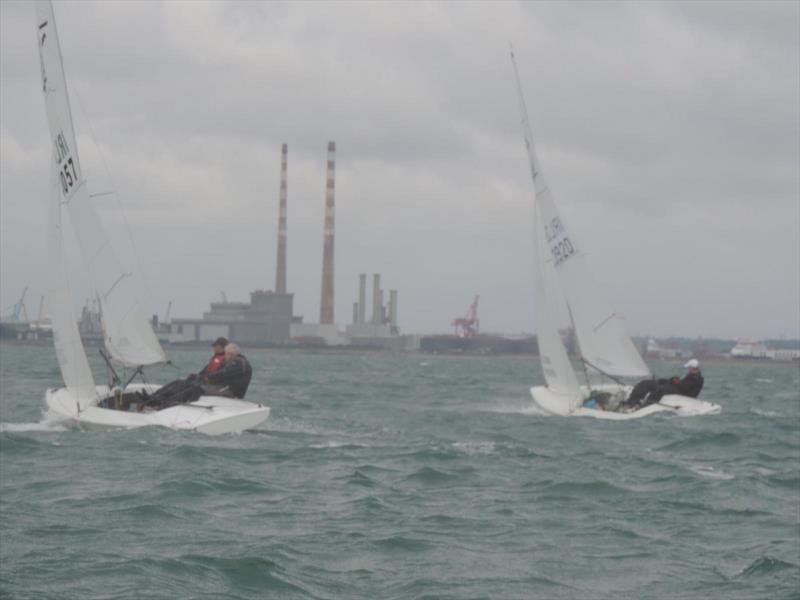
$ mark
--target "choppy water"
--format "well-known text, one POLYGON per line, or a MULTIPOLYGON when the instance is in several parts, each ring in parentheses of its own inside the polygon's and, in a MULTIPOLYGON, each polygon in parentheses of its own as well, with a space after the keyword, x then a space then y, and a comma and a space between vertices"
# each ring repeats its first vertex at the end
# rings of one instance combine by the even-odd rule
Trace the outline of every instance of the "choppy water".
MULTIPOLYGON (((42 422, 43 390, 61 381, 51 348, 3 345, 0 351, 0 596, 11 598, 145 599, 150 598, 543 598, 717 599, 794 598, 800 597, 800 370, 796 367, 705 365, 706 397, 724 405, 722 415, 688 418, 663 415, 623 423, 539 416, 531 409, 526 388, 542 378, 531 358, 311 354, 250 352, 256 372, 249 396, 273 407, 272 417, 256 432, 219 437, 151 428, 126 431, 80 431, 42 422)), ((175 351, 178 370, 165 369, 157 378, 164 381, 202 366, 206 351, 175 351)), ((655 370, 666 376, 671 365, 661 364, 655 370)))

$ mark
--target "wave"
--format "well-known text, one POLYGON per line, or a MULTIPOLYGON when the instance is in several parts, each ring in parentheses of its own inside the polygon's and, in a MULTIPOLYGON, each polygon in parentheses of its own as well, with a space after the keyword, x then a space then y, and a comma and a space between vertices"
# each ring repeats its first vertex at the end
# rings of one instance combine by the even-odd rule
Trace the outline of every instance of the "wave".
POLYGON ((308 448, 315 449, 344 449, 348 450, 368 448, 369 445, 350 442, 334 441, 329 441, 322 443, 309 445, 308 448))
POLYGON ((405 478, 405 481, 416 481, 427 484, 438 484, 450 482, 458 478, 458 476, 453 474, 444 472, 431 467, 426 466, 416 471, 405 478))
POLYGON ((603 481, 593 481, 591 482, 561 482, 552 484, 545 487, 542 491, 547 494, 552 494, 561 495, 572 498, 585 498, 615 496, 629 493, 626 489, 611 484, 603 481))
POLYGON ((522 401, 518 399, 503 398, 499 398, 494 400, 492 405, 481 410, 485 412, 500 414, 519 414, 531 416, 552 416, 530 400, 530 402, 522 401))
POLYGON ((357 485, 370 488, 380 485, 378 481, 370 477, 361 471, 357 469, 349 476, 342 478, 350 485, 357 485))
POLYGON ((56 421, 44 420, 36 423, 0 423, 0 433, 27 433, 31 432, 54 433, 68 431, 70 428, 65 425, 63 421, 56 421))
POLYGON ((800 487, 800 477, 794 475, 784 476, 779 475, 767 477, 767 480, 770 485, 796 492, 800 487))
POLYGON ((496 447, 495 443, 490 441, 470 441, 466 442, 454 442, 453 447, 464 454, 471 455, 486 455, 495 453, 496 447))
POLYGON ((166 571, 172 575, 202 576, 202 580, 215 580, 235 590, 257 592, 268 598, 272 594, 282 594, 301 595, 305 597, 314 597, 305 586, 291 578, 286 569, 277 563, 259 556, 222 557, 201 555, 185 555, 178 558, 164 561, 155 561, 149 558, 141 562, 149 562, 148 567, 166 571))
POLYGON ((435 545, 428 541, 420 539, 407 537, 399 535, 396 535, 386 538, 375 540, 373 544, 384 551, 393 552, 421 552, 433 548, 435 545))
POLYGON ((704 513, 709 514, 713 513, 716 516, 728 516, 748 519, 754 517, 769 516, 773 516, 771 512, 749 508, 740 509, 729 507, 720 506, 719 504, 709 504, 701 502, 695 502, 679 500, 661 500, 659 504, 671 509, 675 509, 679 515, 684 515, 688 513, 704 513))
POLYGON ((771 576, 778 572, 790 570, 800 570, 800 566, 780 560, 776 558, 768 556, 761 556, 734 576, 736 578, 746 578, 766 576, 771 576))
POLYGON ((696 464, 698 465, 689 465, 688 469, 696 474, 710 479, 721 480, 730 480, 735 479, 735 476, 724 471, 720 470, 715 470, 714 467, 696 464))
POLYGON ((781 414, 774 411, 764 410, 756 408, 751 408, 749 411, 757 415, 770 418, 782 418, 781 414))
POLYGON ((655 448, 656 451, 673 450, 684 450, 711 446, 726 447, 738 445, 743 441, 741 437, 733 433, 727 432, 712 434, 705 432, 701 432, 693 435, 685 439, 669 443, 661 447, 655 448))

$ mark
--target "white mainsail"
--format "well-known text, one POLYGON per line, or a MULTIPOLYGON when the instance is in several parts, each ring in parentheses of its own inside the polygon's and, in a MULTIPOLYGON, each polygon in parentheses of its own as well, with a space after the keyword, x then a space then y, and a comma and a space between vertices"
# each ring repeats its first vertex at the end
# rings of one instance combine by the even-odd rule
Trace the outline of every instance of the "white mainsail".
POLYGON ((551 192, 544 179, 535 151, 517 67, 512 52, 511 56, 517 82, 524 133, 535 190, 536 207, 539 221, 537 232, 543 234, 543 241, 549 250, 550 256, 546 261, 537 246, 537 257, 540 270, 548 263, 557 273, 573 324, 583 361, 593 370, 612 376, 627 377, 647 377, 650 372, 629 337, 625 334, 620 320, 611 308, 593 279, 589 269, 586 254, 580 251, 573 236, 569 234, 556 208, 551 192))
POLYGON ((60 201, 67 206, 83 257, 99 300, 103 317, 105 345, 112 358, 125 366, 139 366, 166 362, 166 357, 136 298, 130 274, 124 270, 93 207, 80 166, 60 48, 51 0, 36 0, 37 27, 42 83, 50 131, 54 147, 54 168, 57 174, 60 201))

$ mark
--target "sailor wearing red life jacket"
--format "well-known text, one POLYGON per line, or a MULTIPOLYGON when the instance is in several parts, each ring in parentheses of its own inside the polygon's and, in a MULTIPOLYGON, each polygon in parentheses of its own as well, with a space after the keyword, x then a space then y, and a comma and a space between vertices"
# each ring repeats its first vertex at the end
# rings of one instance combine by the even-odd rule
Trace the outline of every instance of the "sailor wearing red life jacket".
POLYGON ((201 379, 209 374, 217 372, 225 361, 225 347, 229 343, 227 339, 223 337, 219 337, 213 342, 212 347, 214 354, 205 367, 198 373, 198 377, 201 379))

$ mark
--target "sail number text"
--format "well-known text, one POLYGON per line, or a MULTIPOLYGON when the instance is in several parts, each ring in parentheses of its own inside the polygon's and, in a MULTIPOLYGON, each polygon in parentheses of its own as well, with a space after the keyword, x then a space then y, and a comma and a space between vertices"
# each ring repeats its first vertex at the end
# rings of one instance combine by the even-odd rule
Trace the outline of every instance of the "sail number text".
POLYGON ((565 237, 551 247, 551 252, 554 260, 554 264, 556 267, 575 254, 575 249, 568 237, 565 237))
POLYGON ((544 231, 546 240, 550 247, 554 262, 554 266, 558 266, 577 252, 572 243, 566 235, 565 229, 559 217, 554 217, 544 225, 544 231))
POLYGON ((62 131, 56 137, 54 144, 55 156, 56 163, 59 165, 59 176, 63 193, 66 196, 73 187, 79 183, 79 176, 76 165, 73 159, 70 155, 70 151, 62 131))

